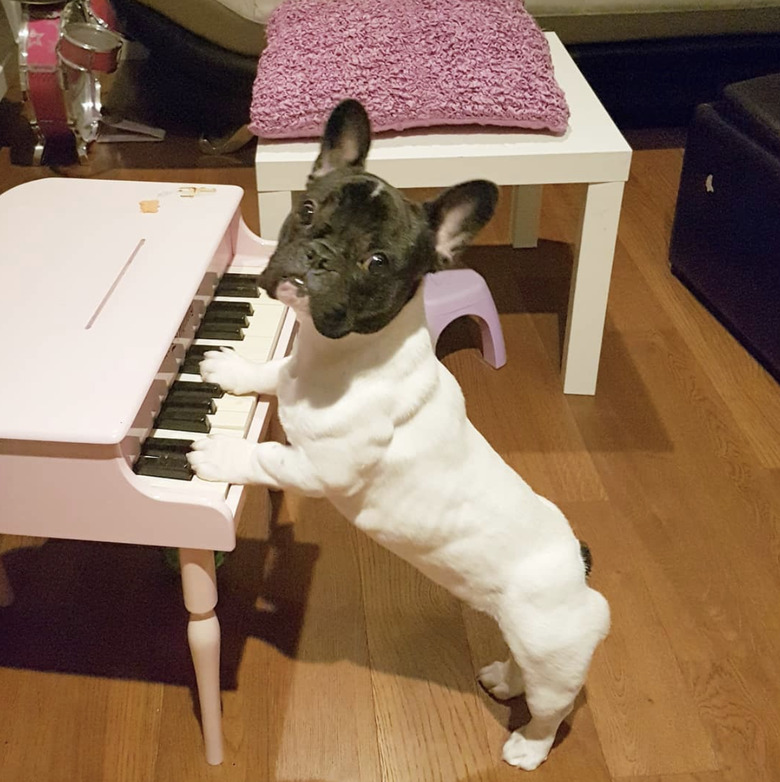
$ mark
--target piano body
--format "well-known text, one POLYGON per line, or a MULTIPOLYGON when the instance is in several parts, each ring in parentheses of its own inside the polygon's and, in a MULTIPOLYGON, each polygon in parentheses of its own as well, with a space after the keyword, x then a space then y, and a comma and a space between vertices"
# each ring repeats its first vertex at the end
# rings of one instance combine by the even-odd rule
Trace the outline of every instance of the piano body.
MULTIPOLYGON (((190 614, 188 635, 197 677, 207 760, 214 765, 222 760, 219 676, 219 626, 214 610, 217 598, 213 551, 235 548, 235 520, 244 487, 204 482, 193 476, 185 461, 188 442, 214 432, 260 440, 269 422, 268 402, 252 397, 233 397, 202 383, 196 368, 203 349, 224 345, 258 361, 284 356, 292 346, 294 314, 257 288, 256 279, 275 247, 248 230, 240 215, 241 188, 148 182, 47 178, 21 185, 0 196, 0 321, 7 329, 0 378, 0 533, 160 546, 180 548, 184 602, 190 614)), ((0 594, 5 580, 0 563, 0 594)))

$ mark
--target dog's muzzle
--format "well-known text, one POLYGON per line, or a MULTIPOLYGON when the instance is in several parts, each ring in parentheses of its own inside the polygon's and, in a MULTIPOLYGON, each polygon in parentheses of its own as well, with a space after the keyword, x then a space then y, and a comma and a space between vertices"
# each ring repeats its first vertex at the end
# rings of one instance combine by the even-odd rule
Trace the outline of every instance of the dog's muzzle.
POLYGON ((291 278, 283 278, 277 285, 272 295, 286 305, 292 306, 300 303, 302 299, 307 297, 305 282, 302 278, 296 276, 291 278))

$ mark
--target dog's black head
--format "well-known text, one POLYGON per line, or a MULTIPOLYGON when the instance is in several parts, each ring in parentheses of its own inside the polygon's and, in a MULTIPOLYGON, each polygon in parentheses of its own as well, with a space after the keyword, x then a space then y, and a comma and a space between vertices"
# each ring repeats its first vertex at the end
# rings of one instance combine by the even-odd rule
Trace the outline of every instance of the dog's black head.
POLYGON ((429 204, 417 204, 406 200, 396 188, 363 170, 370 143, 370 123, 361 103, 348 99, 337 106, 327 122, 318 157, 298 205, 287 218, 281 230, 278 246, 260 280, 267 293, 292 305, 297 311, 308 311, 319 334, 336 339, 351 333, 375 333, 388 324, 411 298, 425 274, 451 265, 453 258, 492 216, 497 198, 497 187, 488 181, 472 181, 450 188, 429 204))

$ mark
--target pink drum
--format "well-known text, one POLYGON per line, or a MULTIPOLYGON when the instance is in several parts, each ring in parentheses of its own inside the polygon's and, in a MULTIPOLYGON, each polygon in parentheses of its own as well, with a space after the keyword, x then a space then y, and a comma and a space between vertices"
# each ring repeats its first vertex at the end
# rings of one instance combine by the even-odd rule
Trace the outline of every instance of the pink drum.
POLYGON ((64 26, 58 47, 59 56, 64 65, 77 70, 108 73, 116 70, 122 45, 122 38, 116 33, 98 24, 89 22, 70 22, 64 26))
POLYGON ((117 20, 113 8, 108 0, 91 0, 88 4, 87 13, 96 23, 105 28, 114 31, 118 30, 117 20))
POLYGON ((31 112, 30 123, 36 135, 35 162, 39 164, 46 140, 66 136, 70 133, 67 114, 62 92, 62 85, 57 52, 57 44, 59 39, 62 3, 34 4, 23 3, 22 8, 22 17, 19 40, 19 63, 20 83, 31 112))

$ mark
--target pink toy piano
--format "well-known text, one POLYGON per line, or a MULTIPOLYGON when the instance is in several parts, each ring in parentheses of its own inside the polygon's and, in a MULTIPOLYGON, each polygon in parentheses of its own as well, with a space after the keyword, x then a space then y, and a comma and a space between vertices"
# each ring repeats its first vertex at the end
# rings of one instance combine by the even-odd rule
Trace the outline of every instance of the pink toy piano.
MULTIPOLYGON (((242 191, 239 187, 48 178, 21 185, 0 196, 0 319, 10 332, 24 322, 25 340, 5 340, 0 383, 0 533, 174 547, 179 548, 185 606, 190 614, 188 637, 197 679, 207 762, 218 765, 223 758, 219 676, 220 630, 215 611, 217 592, 213 551, 232 551, 242 486, 203 482, 192 475, 185 458, 191 441, 212 432, 258 440, 265 435, 269 416, 268 403, 256 398, 231 396, 202 381, 197 370, 204 349, 224 345, 258 362, 286 355, 293 339, 294 315, 258 288, 257 279, 275 246, 250 233, 239 213, 242 191), (24 231, 45 214, 46 226, 24 231)), ((13 596, 0 562, 0 606, 13 596)))

